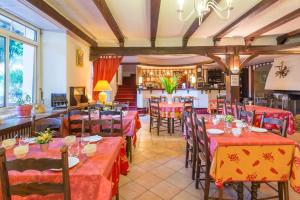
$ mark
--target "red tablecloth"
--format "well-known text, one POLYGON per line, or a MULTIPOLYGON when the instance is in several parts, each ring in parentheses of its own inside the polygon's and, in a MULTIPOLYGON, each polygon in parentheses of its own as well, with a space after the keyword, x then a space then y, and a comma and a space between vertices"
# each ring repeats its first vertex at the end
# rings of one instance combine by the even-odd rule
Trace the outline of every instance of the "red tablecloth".
MULTIPOLYGON (((295 121, 293 114, 289 111, 284 110, 260 106, 254 105, 246 105, 246 109, 247 111, 251 111, 255 110, 256 116, 255 114, 254 125, 259 127, 260 125, 262 114, 264 112, 266 113, 266 117, 271 117, 273 118, 284 119, 287 115, 288 119, 288 128, 287 132, 288 134, 292 134, 296 132, 295 121)), ((276 129, 276 126, 273 126, 273 127, 266 123, 266 124, 265 128, 270 129, 276 129)))
POLYGON ((166 102, 163 102, 159 103, 159 105, 162 118, 163 117, 172 118, 176 118, 181 117, 183 111, 183 107, 185 105, 182 103, 177 102, 173 102, 170 104, 166 102))
MULTIPOLYGON (((103 200, 110 200, 116 192, 116 187, 119 181, 120 167, 120 151, 122 143, 122 139, 119 137, 107 137, 97 144, 97 152, 95 156, 88 158, 84 155, 80 155, 80 163, 69 171, 70 177, 70 183, 72 200, 84 200, 88 199, 103 200)), ((44 171, 42 173, 29 170, 31 171, 22 172, 10 171, 9 176, 11 185, 18 182, 35 182, 39 180, 42 182, 61 182, 61 172, 44 171)), ((38 145, 30 145, 30 149, 27 157, 42 158, 40 157, 56 158, 60 158, 60 148, 63 146, 62 139, 55 139, 50 144, 48 152, 41 152, 38 145)), ((19 197, 15 197, 12 199, 24 199, 29 200, 33 199, 35 200, 39 199, 43 200, 62 199, 62 195, 49 195, 45 197, 32 196, 23 198, 19 197)), ((12 153, 12 149, 7 152, 7 159, 15 159, 12 153)))

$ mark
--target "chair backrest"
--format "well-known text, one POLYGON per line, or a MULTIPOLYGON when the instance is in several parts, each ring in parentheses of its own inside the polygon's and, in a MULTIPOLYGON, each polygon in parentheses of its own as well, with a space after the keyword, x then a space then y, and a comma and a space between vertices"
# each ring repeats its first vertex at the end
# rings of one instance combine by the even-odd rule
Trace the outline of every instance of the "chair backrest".
POLYGON ((70 185, 68 163, 68 149, 65 145, 61 150, 61 159, 52 159, 44 158, 36 159, 32 158, 24 159, 18 159, 7 161, 5 153, 5 149, 2 148, 0 151, 0 175, 2 186, 2 200, 11 200, 11 195, 24 196, 28 196, 34 194, 41 195, 45 195, 57 193, 64 193, 64 200, 70 200, 71 198, 70 185), (52 169, 62 169, 62 183, 35 182, 25 183, 20 183, 12 185, 9 184, 9 178, 8 171, 12 170, 22 172, 29 170, 42 171, 49 170, 52 169))
POLYGON ((150 115, 152 117, 154 117, 159 118, 160 116, 160 111, 159 102, 158 100, 154 100, 150 99, 149 101, 150 115))
POLYGON ((225 115, 230 115, 235 116, 234 110, 232 104, 232 102, 228 100, 225 100, 224 105, 224 110, 225 108, 224 112, 225 110, 225 115))
POLYGON ((163 102, 167 102, 167 97, 165 96, 160 96, 160 101, 163 102))
MULTIPOLYGON (((99 119, 111 119, 111 136, 123 136, 123 116, 122 111, 103 111, 99 112, 99 119)), ((105 127, 101 125, 100 126, 100 132, 103 132, 105 127)))
POLYGON ((99 119, 94 119, 90 120, 86 119, 82 120, 82 132, 85 133, 87 132, 91 135, 95 134, 99 135, 103 137, 107 137, 112 136, 113 132, 113 130, 112 119, 110 118, 105 119, 101 119, 97 118, 99 119), (94 132, 95 128, 94 127, 98 128, 97 129, 97 132, 94 132), (91 127, 93 128, 90 128, 91 127))
POLYGON ((216 110, 217 114, 222 114, 223 112, 224 107, 226 99, 226 97, 224 96, 219 96, 218 94, 217 99, 217 105, 216 110))
POLYGON ((246 108, 244 101, 243 103, 242 103, 237 100, 235 100, 235 111, 234 109, 235 113, 234 113, 237 118, 239 119, 241 117, 239 115, 241 110, 244 110, 245 112, 246 108))
POLYGON ((210 152, 209 145, 208 137, 206 131, 205 121, 204 117, 202 117, 199 119, 198 120, 197 116, 195 112, 194 117, 195 131, 197 142, 198 154, 201 158, 201 159, 205 161, 206 165, 206 167, 210 168, 211 164, 211 159, 210 161, 211 156, 210 152))
POLYGON ((187 139, 191 139, 194 142, 196 142, 195 134, 194 133, 193 116, 193 112, 191 111, 184 111, 183 114, 183 123, 186 136, 187 139))
POLYGON ((184 106, 183 104, 184 111, 192 111, 193 109, 193 99, 184 99, 184 106))
POLYGON ((274 127, 275 124, 276 128, 277 129, 268 129, 273 133, 281 135, 283 137, 287 137, 288 120, 288 116, 284 117, 284 119, 280 119, 268 117, 266 117, 266 113, 263 113, 262 116, 260 126, 261 127, 267 128, 266 124, 270 125, 270 126, 274 127))
POLYGON ((152 96, 151 95, 150 100, 155 100, 160 101, 161 99, 161 98, 156 96, 152 96))
POLYGON ((81 134, 82 130, 82 119, 85 118, 89 118, 87 119, 91 120, 91 109, 89 106, 87 111, 82 108, 76 107, 71 107, 69 108, 68 109, 68 117, 69 135, 75 134, 73 135, 76 135, 81 134))
POLYGON ((238 119, 241 120, 242 120, 248 123, 249 124, 254 125, 255 110, 253 111, 248 111, 241 109, 240 108, 238 115, 238 119))
POLYGON ((181 102, 182 98, 181 96, 174 96, 173 99, 174 102, 181 102))

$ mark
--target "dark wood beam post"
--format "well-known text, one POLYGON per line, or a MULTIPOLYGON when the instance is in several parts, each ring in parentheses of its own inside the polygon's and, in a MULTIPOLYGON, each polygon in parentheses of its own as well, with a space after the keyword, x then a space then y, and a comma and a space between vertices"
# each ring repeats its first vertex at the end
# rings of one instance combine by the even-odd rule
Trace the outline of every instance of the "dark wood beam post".
POLYGON ((113 32, 117 39, 118 39, 120 47, 124 47, 124 36, 118 25, 108 7, 105 1, 106 0, 93 0, 94 3, 97 7, 113 32))
MULTIPOLYGON (((233 68, 234 65, 238 65, 237 61, 234 54, 229 54, 231 55, 226 55, 226 65, 228 66, 229 70, 229 72, 230 73, 226 74, 226 97, 232 101, 233 102, 236 100, 240 100, 240 86, 234 85, 232 85, 232 78, 234 77, 238 77, 239 80, 239 74, 232 74, 231 70, 230 69, 233 68)), ((238 56, 238 63, 240 59, 238 55, 235 56, 238 56)))
MULTIPOLYGON (((197 17, 192 23, 188 29, 187 30, 183 37, 182 46, 185 47, 187 46, 189 38, 194 34, 199 27, 199 18, 197 17)), ((204 22, 210 14, 212 11, 211 9, 210 12, 206 14, 203 18, 202 22, 204 22)), ((216 0, 217 4, 218 3, 222 0, 216 0)))
POLYGON ((246 37, 245 38, 245 43, 248 45, 250 45, 253 40, 257 37, 280 26, 299 17, 300 17, 300 8, 297 9, 290 13, 263 27, 250 34, 246 37))
POLYGON ((234 21, 224 28, 213 37, 214 42, 219 41, 225 36, 232 31, 244 21, 250 19, 273 4, 279 0, 263 0, 257 4, 249 10, 234 21))
POLYGON ((97 42, 85 33, 62 15, 52 7, 49 5, 43 0, 26 0, 26 2, 27 2, 54 20, 58 23, 65 27, 65 28, 79 37, 88 43, 92 46, 97 46, 97 42))
POLYGON ((155 43, 157 31, 159 16, 161 0, 151 0, 151 17, 150 22, 151 38, 151 47, 155 47, 155 43))
POLYGON ((288 33, 281 35, 276 38, 277 40, 277 44, 280 45, 284 44, 287 40, 291 38, 300 37, 300 29, 298 29, 293 31, 292 31, 288 33))

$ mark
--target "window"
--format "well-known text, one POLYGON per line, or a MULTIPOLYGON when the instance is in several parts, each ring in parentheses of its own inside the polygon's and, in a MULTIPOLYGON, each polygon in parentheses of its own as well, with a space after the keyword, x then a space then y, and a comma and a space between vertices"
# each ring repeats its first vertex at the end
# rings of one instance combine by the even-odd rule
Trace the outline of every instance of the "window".
POLYGON ((35 76, 36 57, 37 45, 38 47, 37 37, 38 29, 36 30, 23 25, 21 21, 17 21, 0 14, 0 107, 10 106, 14 106, 19 98, 28 95, 33 98, 35 93, 35 89, 34 85, 36 77, 35 76))

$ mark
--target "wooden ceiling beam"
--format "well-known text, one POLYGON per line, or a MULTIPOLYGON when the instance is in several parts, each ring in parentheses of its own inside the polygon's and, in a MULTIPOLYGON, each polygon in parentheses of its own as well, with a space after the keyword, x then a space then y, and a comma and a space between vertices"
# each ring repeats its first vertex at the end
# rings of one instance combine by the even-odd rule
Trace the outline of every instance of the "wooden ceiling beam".
POLYGON ((76 35, 88 43, 92 46, 97 46, 97 42, 85 33, 62 15, 52 7, 42 0, 26 0, 29 4, 33 6, 60 24, 68 30, 76 35))
POLYGON ((153 55, 176 54, 192 54, 203 55, 205 56, 209 54, 233 54, 238 51, 241 55, 258 54, 262 55, 263 54, 299 54, 299 51, 286 51, 289 49, 300 47, 300 42, 295 42, 297 43, 292 43, 288 44, 273 46, 241 46, 243 45, 237 46, 201 46, 179 47, 121 47, 90 47, 90 60, 93 60, 97 58, 102 55, 115 55, 126 56, 147 55, 153 55))
POLYGON ((151 47, 155 47, 155 43, 157 32, 159 16, 161 0, 151 0, 150 4, 151 14, 150 28, 151 34, 150 38, 151 42, 151 47))
MULTIPOLYGON (((199 18, 197 17, 190 26, 187 30, 183 37, 182 46, 185 47, 187 46, 188 42, 188 41, 190 38, 196 31, 199 27, 199 18)), ((212 10, 211 8, 210 12, 209 12, 203 17, 202 24, 205 21, 212 11, 212 10)), ((217 4, 218 3, 222 0, 216 0, 217 4)))
POLYGON ((300 37, 300 29, 298 29, 293 31, 292 31, 288 33, 281 35, 276 38, 277 40, 277 44, 280 45, 284 44, 287 40, 291 38, 300 37))
POLYGON ((300 7, 292 12, 280 18, 265 26, 259 29, 245 37, 245 41, 247 45, 251 44, 252 41, 257 37, 278 27, 295 19, 299 17, 300 17, 300 7))
POLYGON ((172 66, 177 67, 191 66, 198 65, 202 65, 215 63, 214 59, 209 61, 197 62, 193 63, 179 64, 151 64, 147 63, 133 62, 126 62, 119 64, 124 66, 129 65, 140 65, 147 66, 164 67, 169 66, 174 67, 172 66))
POLYGON ((279 0, 263 0, 257 4, 249 10, 234 21, 228 25, 219 32, 213 37, 214 42, 219 41, 229 33, 235 29, 237 27, 243 22, 252 18, 273 4, 279 0))
POLYGON ((115 36, 118 40, 119 41, 119 45, 120 47, 124 47, 124 36, 118 25, 113 16, 108 6, 107 5, 105 0, 93 0, 94 3, 106 21, 113 32, 115 36))

